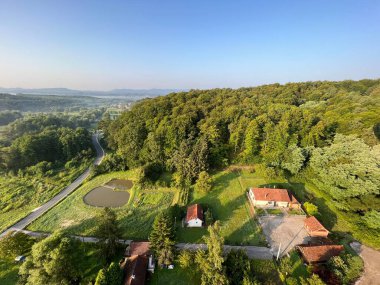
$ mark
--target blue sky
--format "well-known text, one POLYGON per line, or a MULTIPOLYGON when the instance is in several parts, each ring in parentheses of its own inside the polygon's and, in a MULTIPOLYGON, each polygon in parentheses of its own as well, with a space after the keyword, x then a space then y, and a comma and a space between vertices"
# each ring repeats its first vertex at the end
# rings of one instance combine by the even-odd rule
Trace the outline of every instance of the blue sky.
POLYGON ((317 80, 340 80, 347 79, 380 78, 380 1, 351 0, 249 1, 166 0, 154 1, 84 1, 0 0, 0 86, 36 88, 45 87, 64 87, 80 89, 107 90, 115 88, 201 88, 253 86, 266 83, 317 80))

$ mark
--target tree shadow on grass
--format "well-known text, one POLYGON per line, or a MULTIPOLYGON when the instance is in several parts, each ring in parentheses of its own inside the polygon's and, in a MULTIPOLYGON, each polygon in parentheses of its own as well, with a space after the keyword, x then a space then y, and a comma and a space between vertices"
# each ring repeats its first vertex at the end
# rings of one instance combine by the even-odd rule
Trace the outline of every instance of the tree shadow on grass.
MULTIPOLYGON (((71 235, 86 236, 88 236, 89 235, 85 233, 92 232, 94 232, 94 229, 96 229, 97 219, 97 217, 92 217, 81 221, 81 222, 74 224, 62 229, 65 233, 67 233, 71 235)), ((91 235, 94 236, 95 234, 91 235)))

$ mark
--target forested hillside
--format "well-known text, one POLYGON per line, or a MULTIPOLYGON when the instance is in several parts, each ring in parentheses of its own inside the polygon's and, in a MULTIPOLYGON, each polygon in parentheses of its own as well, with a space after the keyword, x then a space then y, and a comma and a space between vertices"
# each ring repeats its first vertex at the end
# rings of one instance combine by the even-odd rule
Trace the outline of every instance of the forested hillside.
POLYGON ((32 209, 39 206, 56 194, 79 175, 90 163, 94 153, 90 133, 86 128, 93 124, 96 118, 101 115, 101 111, 94 111, 82 116, 63 114, 43 114, 27 115, 14 121, 5 127, 0 142, 0 231, 5 229, 9 225, 26 215, 32 209))
POLYGON ((266 85, 252 88, 200 90, 177 93, 140 102, 114 122, 102 122, 101 126, 105 132, 109 147, 115 150, 129 167, 150 164, 173 171, 178 185, 185 188, 196 180, 202 170, 221 168, 233 163, 246 164, 254 164, 265 169, 268 175, 277 175, 289 177, 300 175, 306 176, 328 195, 340 210, 359 214, 364 227, 379 229, 380 212, 379 194, 380 190, 380 80, 362 80, 358 81, 326 82, 313 82, 266 85))

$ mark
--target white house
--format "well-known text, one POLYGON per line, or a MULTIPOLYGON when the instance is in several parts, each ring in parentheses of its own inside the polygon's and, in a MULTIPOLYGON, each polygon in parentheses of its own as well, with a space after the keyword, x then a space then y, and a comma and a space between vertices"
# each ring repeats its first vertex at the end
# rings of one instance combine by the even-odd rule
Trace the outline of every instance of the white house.
POLYGON ((188 227, 202 227, 203 223, 203 212, 202 208, 199 204, 196 204, 189 206, 187 210, 186 221, 188 227))
POLYGON ((251 202, 254 206, 263 207, 281 207, 300 208, 300 204, 292 194, 286 189, 262 188, 250 188, 248 195, 251 202))

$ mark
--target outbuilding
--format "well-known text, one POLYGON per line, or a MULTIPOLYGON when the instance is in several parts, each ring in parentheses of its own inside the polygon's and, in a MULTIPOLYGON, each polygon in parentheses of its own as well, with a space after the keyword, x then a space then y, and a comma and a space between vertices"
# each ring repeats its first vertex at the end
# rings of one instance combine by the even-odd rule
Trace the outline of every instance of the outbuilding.
POLYGON ((303 258, 305 262, 309 264, 313 264, 327 262, 331 257, 340 255, 340 254, 344 249, 345 248, 341 245, 300 245, 297 247, 303 258))
POLYGON ((190 206, 189 206, 187 210, 186 221, 187 226, 190 227, 202 227, 203 223, 203 210, 200 204, 194 204, 190 206))
POLYGON ((304 222, 304 226, 306 230, 311 237, 322 237, 327 238, 329 231, 313 216, 306 218, 304 222))

